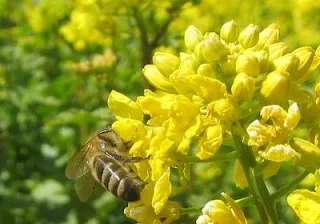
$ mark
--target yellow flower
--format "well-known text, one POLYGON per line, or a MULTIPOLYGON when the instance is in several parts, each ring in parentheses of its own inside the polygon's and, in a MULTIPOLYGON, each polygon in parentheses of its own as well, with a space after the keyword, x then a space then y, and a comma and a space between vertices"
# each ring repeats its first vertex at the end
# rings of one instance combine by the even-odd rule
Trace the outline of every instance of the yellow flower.
MULTIPOLYGON (((167 92, 175 92, 175 89, 172 84, 158 69, 156 65, 147 65, 143 68, 142 72, 144 76, 150 84, 157 88, 167 92)), ((170 71, 165 71, 168 72, 170 71)), ((162 69, 164 69, 163 67, 162 69)))
POLYGON ((276 162, 287 161, 300 156, 300 152, 295 151, 287 142, 290 131, 294 129, 298 124, 300 120, 300 112, 297 104, 293 103, 289 108, 287 113, 282 107, 276 105, 272 105, 263 107, 260 112, 261 116, 261 120, 256 120, 249 125, 247 129, 249 136, 249 144, 254 146, 263 147, 263 151, 259 152, 260 156, 268 160, 274 161, 276 162))
POLYGON ((160 212, 156 213, 152 203, 153 197, 155 193, 155 188, 154 184, 148 184, 141 193, 141 200, 136 202, 129 202, 127 207, 124 211, 125 215, 135 220, 139 223, 144 224, 148 224, 152 223, 157 224, 169 224, 176 220, 180 219, 180 206, 176 203, 171 201, 167 201, 162 207, 160 212))
POLYGON ((301 157, 297 161, 298 164, 303 167, 311 173, 314 173, 317 168, 320 168, 320 148, 310 142, 303 139, 297 138, 293 138, 290 142, 291 147, 296 151, 301 154, 301 157))
POLYGON ((223 99, 218 100, 210 102, 207 107, 209 112, 210 116, 213 116, 225 121, 232 121, 236 120, 239 116, 240 113, 238 108, 236 104, 231 97, 227 97, 229 98, 223 99))
POLYGON ((118 120, 125 118, 129 118, 137 120, 142 121, 144 116, 139 106, 135 102, 131 100, 126 96, 120 93, 113 90, 109 95, 108 100, 108 106, 118 120))
POLYGON ((294 211, 304 223, 309 224, 320 224, 320 194, 304 189, 300 190, 296 190, 291 193, 287 198, 288 203, 294 211))
POLYGON ((202 160, 203 160, 207 159, 211 157, 217 152, 221 145, 223 141, 223 129, 221 125, 217 125, 215 126, 211 126, 207 128, 200 142, 196 155, 202 160))
POLYGON ((236 224, 245 224, 247 223, 244 216, 242 211, 238 206, 229 196, 225 195, 224 195, 226 202, 225 202, 221 200, 216 200, 210 201, 206 204, 202 210, 203 215, 202 215, 197 219, 196 223, 199 224, 208 224, 212 223, 227 224, 231 223, 236 224))

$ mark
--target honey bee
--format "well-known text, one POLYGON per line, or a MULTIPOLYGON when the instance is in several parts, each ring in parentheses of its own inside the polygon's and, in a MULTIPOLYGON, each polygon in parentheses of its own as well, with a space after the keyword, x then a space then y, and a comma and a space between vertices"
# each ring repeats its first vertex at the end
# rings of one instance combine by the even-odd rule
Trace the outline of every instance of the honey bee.
POLYGON ((76 180, 76 191, 81 201, 85 201, 88 200, 95 190, 97 183, 100 183, 103 187, 114 195, 127 201, 136 201, 140 199, 140 193, 145 184, 130 167, 127 163, 132 163, 140 161, 145 158, 137 157, 126 157, 123 153, 128 149, 129 145, 122 140, 120 136, 109 127, 107 127, 96 134, 78 151, 70 159, 67 164, 65 173, 68 178, 76 180))

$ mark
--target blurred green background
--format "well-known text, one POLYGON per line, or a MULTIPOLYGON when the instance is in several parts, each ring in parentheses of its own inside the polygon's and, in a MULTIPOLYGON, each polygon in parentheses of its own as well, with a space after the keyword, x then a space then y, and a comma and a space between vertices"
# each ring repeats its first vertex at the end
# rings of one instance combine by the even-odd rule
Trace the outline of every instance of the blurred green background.
MULTIPOLYGON (((309 45, 316 48, 320 41, 320 2, 312 0, 294 0, 276 1, 204 0, 184 1, 94 0, 90 1, 82 0, 0 0, 0 223, 131 223, 123 214, 126 204, 106 192, 85 203, 81 203, 76 195, 72 181, 67 180, 64 174, 64 168, 68 159, 88 138, 96 130, 112 122, 114 118, 105 103, 109 92, 114 89, 133 98, 144 93, 142 89, 150 87, 140 74, 144 65, 152 62, 152 53, 157 50, 175 53, 183 50, 183 32, 191 24, 197 26, 202 32, 211 31, 218 32, 222 24, 233 19, 243 28, 250 23, 257 24, 262 29, 272 23, 278 23, 281 28, 281 37, 292 49, 304 45, 309 45)), ((178 198, 185 206, 200 206, 220 193, 223 185, 223 191, 231 192, 239 198, 247 192, 236 189, 232 181, 232 168, 222 172, 219 167, 200 165, 193 171, 199 175, 195 175, 192 180, 193 191, 178 198), (214 175, 220 181, 212 182, 214 175), (208 186, 205 190, 198 186, 208 186)), ((183 217, 179 223, 194 223, 195 217, 183 217)), ((293 220, 292 212, 284 209, 283 213, 287 220, 293 220)))

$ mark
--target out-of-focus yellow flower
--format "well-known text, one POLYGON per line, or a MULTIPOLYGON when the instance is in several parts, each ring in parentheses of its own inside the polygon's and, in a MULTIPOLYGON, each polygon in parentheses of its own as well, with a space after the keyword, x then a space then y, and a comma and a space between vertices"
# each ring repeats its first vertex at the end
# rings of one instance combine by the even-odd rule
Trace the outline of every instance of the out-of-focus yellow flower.
POLYGON ((135 102, 131 100, 126 96, 120 93, 112 90, 108 98, 108 105, 111 110, 115 115, 118 120, 119 120, 123 118, 129 118, 141 121, 143 120, 143 114, 139 106, 135 102))
POLYGON ((304 223, 309 224, 319 224, 320 222, 320 194, 304 189, 300 190, 296 190, 291 193, 290 194, 287 198, 287 201, 289 205, 304 223))
POLYGON ((259 39, 259 27, 253 24, 249 24, 245 29, 240 32, 238 39, 239 43, 245 48, 249 48, 252 47, 257 44, 257 43, 259 39))
POLYGON ((235 42, 237 40, 239 33, 239 28, 237 24, 237 23, 233 22, 235 21, 233 20, 223 24, 222 28, 221 26, 220 34, 221 38, 227 42, 235 42))
POLYGON ((198 224, 208 224, 212 223, 227 224, 231 223, 238 224, 243 224, 247 223, 244 216, 242 211, 238 206, 230 197, 226 195, 225 197, 227 198, 226 203, 221 200, 216 200, 210 201, 206 204, 202 210, 203 215, 199 216, 196 222, 198 224))
POLYGON ((52 2, 54 1, 46 0, 41 0, 43 1, 39 1, 36 5, 32 5, 27 3, 29 1, 25 1, 25 5, 27 9, 27 16, 30 24, 34 32, 42 32, 48 30, 59 23, 59 21, 65 17, 70 12, 72 4, 72 2, 68 0, 59 0, 52 2))
POLYGON ((255 89, 255 83, 254 78, 249 76, 246 73, 242 72, 244 73, 239 73, 235 78, 233 84, 231 88, 232 95, 239 101, 249 101, 252 99, 255 89))
POLYGON ((271 72, 273 73, 269 73, 263 83, 261 88, 261 92, 260 92, 263 98, 269 103, 278 103, 288 99, 288 95, 290 91, 290 77, 288 73, 286 72, 271 72))

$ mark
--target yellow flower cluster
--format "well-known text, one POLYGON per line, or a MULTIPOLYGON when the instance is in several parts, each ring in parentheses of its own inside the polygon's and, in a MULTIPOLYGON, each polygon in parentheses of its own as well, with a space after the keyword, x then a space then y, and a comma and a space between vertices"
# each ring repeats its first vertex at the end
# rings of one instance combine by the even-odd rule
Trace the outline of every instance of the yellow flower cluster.
MULTIPOLYGON (((319 107, 318 85, 314 96, 305 93, 301 86, 319 65, 319 54, 309 47, 302 47, 290 53, 285 43, 279 41, 279 26, 272 24, 260 32, 259 26, 251 24, 241 31, 233 20, 221 26, 220 34, 210 32, 203 35, 196 27, 190 26, 185 33, 185 44, 188 52, 182 52, 179 57, 171 54, 158 52, 154 54, 153 64, 144 66, 143 75, 156 90, 145 90, 144 96, 140 96, 134 101, 123 95, 114 91, 109 94, 108 105, 118 120, 113 123, 113 129, 125 140, 133 143, 129 155, 151 158, 136 165, 139 176, 149 183, 141 195, 149 195, 148 199, 135 203, 129 203, 126 214, 142 223, 152 220, 161 220, 169 209, 178 210, 177 205, 169 200, 173 192, 170 177, 171 169, 178 168, 181 179, 189 179, 184 157, 190 154, 190 146, 195 139, 199 139, 195 154, 201 160, 206 160, 215 155, 227 139, 231 137, 232 127, 235 122, 240 122, 247 126, 247 134, 241 131, 237 133, 248 140, 248 145, 251 145, 256 156, 275 163, 294 159, 300 161, 300 165, 314 171, 320 156, 314 149, 315 145, 306 145, 303 139, 296 138, 290 142, 292 132, 299 124, 303 116, 299 109, 301 104, 305 114, 311 108, 318 111, 319 107), (259 111, 261 118, 250 123, 259 111), (307 106, 307 102, 313 102, 313 107, 307 106), (142 215, 141 211, 150 210, 147 214, 142 215)), ((270 166, 271 171, 266 169, 266 177, 275 174, 278 170, 270 166)), ((166 220, 175 220, 178 216, 165 216, 166 220)), ((199 220, 208 220, 209 215, 204 211, 205 216, 199 220)), ((243 188, 246 184, 237 184, 243 188)))
POLYGON ((202 224, 223 223, 246 224, 247 222, 244 215, 242 211, 238 206, 235 201, 226 194, 222 193, 223 198, 224 196, 224 201, 220 200, 216 200, 210 201, 206 204, 202 210, 202 215, 197 218, 196 224, 202 224))
POLYGON ((66 25, 62 26, 60 30, 63 36, 70 42, 74 44, 75 48, 80 49, 84 48, 88 43, 94 43, 104 45, 110 44, 112 42, 111 35, 115 33, 116 29, 117 17, 116 12, 121 14, 121 12, 123 9, 123 5, 122 5, 110 0, 98 1, 99 0, 85 1, 78 0, 74 2, 74 8, 71 13, 70 20, 66 25))

